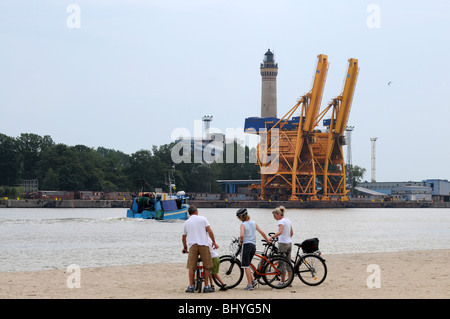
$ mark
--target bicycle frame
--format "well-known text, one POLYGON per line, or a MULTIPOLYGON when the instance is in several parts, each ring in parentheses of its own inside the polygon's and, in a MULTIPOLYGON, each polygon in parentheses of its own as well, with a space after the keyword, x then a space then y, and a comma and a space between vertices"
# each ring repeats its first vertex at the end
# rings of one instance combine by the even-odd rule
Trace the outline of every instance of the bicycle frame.
POLYGON ((199 274, 199 278, 203 280, 204 278, 204 269, 203 265, 200 265, 200 261, 197 265, 197 267, 198 271, 195 272, 195 276, 198 273, 199 274))
POLYGON ((195 291, 201 292, 202 286, 202 284, 204 280, 204 267, 201 259, 198 259, 197 265, 197 269, 194 273, 194 286, 195 291))
MULTIPOLYGON (((266 247, 263 253, 259 254, 255 253, 254 258, 256 257, 261 258, 257 269, 253 264, 253 259, 249 266, 252 268, 253 272, 259 276, 278 275, 282 274, 281 273, 277 268, 276 266, 272 264, 268 258, 266 256, 267 251, 270 245, 266 245, 266 247), (275 270, 275 272, 267 273, 263 273, 262 270, 265 265, 268 264, 275 270)), ((242 248, 242 246, 240 246, 237 252, 233 255, 232 254, 233 259, 239 259, 238 256, 242 248)), ((230 274, 234 265, 235 264, 231 264, 229 269, 226 273, 226 274, 230 274)))
POLYGON ((297 252, 295 256, 295 260, 294 260, 293 264, 296 265, 298 260, 300 260, 298 259, 302 257, 301 256, 300 252, 301 246, 297 246, 297 252))
MULTIPOLYGON (((297 247, 297 252, 295 258, 294 262, 293 260, 293 265, 296 265, 298 261, 303 259, 302 256, 302 255, 306 255, 309 253, 300 253, 301 245, 297 244, 295 244, 297 247)), ((319 253, 314 252, 308 254, 314 254, 316 255, 325 262, 325 260, 321 255, 320 251, 317 252, 319 253)))
MULTIPOLYGON (((294 270, 291 261, 285 257, 281 256, 273 256, 267 255, 273 247, 273 243, 267 243, 263 251, 255 252, 254 257, 251 261, 248 268, 252 271, 254 280, 258 279, 258 283, 263 285, 266 284, 275 289, 280 289, 288 287, 291 283, 294 277, 294 270)), ((236 287, 243 279, 244 272, 239 255, 242 249, 242 245, 237 246, 238 240, 235 238, 230 245, 230 254, 221 256, 220 259, 221 267, 221 272, 229 285, 229 289, 236 287)))
POLYGON ((253 262, 250 263, 250 266, 254 272, 256 274, 259 276, 278 275, 282 274, 281 273, 280 270, 278 270, 276 266, 272 264, 268 258, 264 255, 260 255, 255 253, 254 257, 258 257, 260 258, 260 262, 258 266, 259 268, 258 270, 253 264, 253 262), (265 273, 262 272, 263 267, 267 266, 265 265, 268 264, 273 267, 270 267, 275 270, 275 272, 265 273))

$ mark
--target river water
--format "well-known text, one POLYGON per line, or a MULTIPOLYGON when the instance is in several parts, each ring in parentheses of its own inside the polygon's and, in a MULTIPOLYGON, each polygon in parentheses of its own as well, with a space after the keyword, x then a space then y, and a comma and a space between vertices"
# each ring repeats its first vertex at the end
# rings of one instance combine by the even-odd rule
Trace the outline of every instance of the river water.
MULTIPOLYGON (((148 263, 173 262, 186 262, 186 255, 182 254, 181 235, 184 221, 161 221, 126 218, 126 209, 105 208, 99 209, 58 209, 54 208, 20 209, 0 209, 0 272, 17 271, 27 271, 64 268, 74 263, 82 267, 94 267, 148 263)), ((288 209, 285 216, 292 221, 294 232, 293 242, 300 242, 308 238, 317 237, 320 241, 320 249, 324 255, 331 254, 411 250, 450 249, 450 209, 445 208, 435 209, 426 208, 414 209, 359 209, 288 209)), ((208 219, 215 234, 216 242, 220 245, 219 254, 227 254, 231 238, 238 235, 240 223, 235 216, 236 209, 217 209, 199 209, 199 213, 208 219)), ((248 209, 251 216, 265 232, 276 231, 277 225, 271 214, 272 209, 248 209)), ((262 245, 258 243, 258 249, 262 249, 262 245)))

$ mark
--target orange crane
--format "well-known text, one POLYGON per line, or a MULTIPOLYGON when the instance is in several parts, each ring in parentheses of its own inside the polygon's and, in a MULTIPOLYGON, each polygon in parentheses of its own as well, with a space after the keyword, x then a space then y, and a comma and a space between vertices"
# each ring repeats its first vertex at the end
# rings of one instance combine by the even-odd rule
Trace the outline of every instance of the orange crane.
POLYGON ((332 100, 322 114, 326 113, 332 106, 332 114, 329 122, 328 139, 326 155, 326 160, 324 164, 323 187, 323 200, 330 200, 330 195, 339 195, 341 200, 348 200, 346 186, 346 177, 344 157, 342 147, 344 139, 344 135, 352 102, 357 79, 359 71, 358 63, 357 59, 352 58, 348 60, 348 67, 343 92, 337 97, 332 100), (330 172, 330 167, 334 168, 330 172))
MULTIPOLYGON (((320 54, 317 58, 317 64, 312 88, 308 93, 301 97, 294 107, 279 120, 275 123, 264 120, 264 129, 259 132, 261 140, 258 146, 258 164, 261 170, 261 186, 254 185, 251 187, 260 189, 262 200, 271 198, 278 199, 297 199, 294 194, 309 195, 315 195, 314 178, 315 180, 314 165, 312 149, 308 140, 316 124, 316 119, 321 101, 328 68, 328 59, 326 55, 320 54), (300 116, 292 117, 301 104, 300 116)), ((246 132, 256 133, 247 129, 246 132)))
POLYGON ((316 161, 313 150, 311 145, 314 141, 313 130, 317 125, 316 120, 320 106, 329 64, 328 59, 326 55, 320 54, 318 58, 317 66, 313 86, 310 92, 302 98, 305 107, 302 110, 300 119, 303 119, 303 113, 305 118, 304 125, 298 125, 296 150, 292 168, 292 190, 290 200, 298 200, 298 195, 308 195, 313 199, 317 199, 316 195, 317 191, 315 186, 316 174, 316 161))
POLYGON ((345 167, 342 150, 343 138, 355 87, 358 70, 358 61, 350 58, 347 76, 342 94, 335 98, 319 115, 319 110, 329 65, 327 55, 320 54, 317 58, 317 64, 312 89, 298 100, 296 104, 280 119, 274 118, 246 118, 245 132, 259 134, 261 139, 257 149, 258 161, 261 171, 261 184, 250 187, 260 190, 260 199, 287 200, 317 200, 321 197, 324 201, 336 197, 341 200, 346 200, 345 167), (316 128, 325 115, 332 107, 332 114, 327 132, 320 132, 316 128), (293 114, 300 108, 299 117, 293 114), (259 132, 252 126, 259 126, 259 132))

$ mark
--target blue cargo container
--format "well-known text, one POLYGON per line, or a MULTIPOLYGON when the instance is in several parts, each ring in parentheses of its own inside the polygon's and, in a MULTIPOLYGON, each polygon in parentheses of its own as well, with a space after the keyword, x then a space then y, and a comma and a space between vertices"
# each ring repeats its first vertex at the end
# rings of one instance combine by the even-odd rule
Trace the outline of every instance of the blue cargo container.
MULTIPOLYGON (((255 133, 264 132, 274 127, 281 119, 274 117, 250 117, 245 119, 244 132, 249 133, 255 133)), ((285 120, 281 122, 277 125, 278 129, 282 124, 282 130, 297 130, 300 118, 299 116, 291 118, 293 119, 289 120, 285 120)))

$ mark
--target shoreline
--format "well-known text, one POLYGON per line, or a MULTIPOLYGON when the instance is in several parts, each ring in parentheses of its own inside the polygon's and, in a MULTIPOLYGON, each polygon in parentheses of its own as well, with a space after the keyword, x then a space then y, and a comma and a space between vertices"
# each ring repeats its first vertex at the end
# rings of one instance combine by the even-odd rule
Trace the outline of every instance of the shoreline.
POLYGON ((0 272, 0 299, 153 299, 308 299, 446 299, 450 297, 450 269, 448 265, 450 258, 450 249, 411 251, 325 255, 328 271, 327 279, 318 287, 308 287, 295 277, 292 286, 278 291, 265 285, 261 285, 253 291, 243 291, 244 281, 236 288, 224 292, 218 291, 208 294, 189 294, 184 292, 188 282, 187 271, 184 263, 161 263, 119 266, 111 266, 80 269, 80 288, 68 288, 68 281, 72 273, 62 269, 21 272, 0 272), (374 275, 369 265, 377 265, 379 270, 380 288, 368 288, 369 277, 374 275))
MULTIPOLYGON (((242 207, 251 208, 275 208, 279 206, 283 206, 287 208, 305 208, 303 209, 322 208, 450 208, 450 202, 405 201, 384 201, 378 200, 374 201, 366 200, 334 201, 270 201, 248 200, 189 200, 188 203, 196 205, 199 208, 238 208, 242 207)), ((123 208, 128 209, 131 205, 131 200, 81 200, 73 199, 53 200, 31 199, 9 200, 0 199, 0 208, 123 208)))

